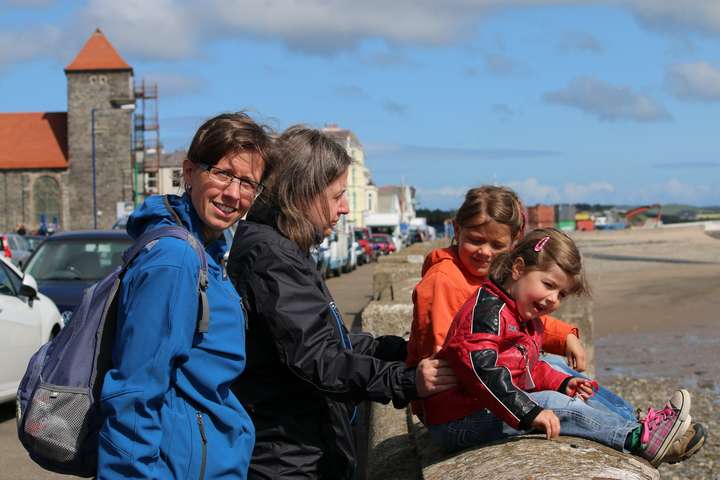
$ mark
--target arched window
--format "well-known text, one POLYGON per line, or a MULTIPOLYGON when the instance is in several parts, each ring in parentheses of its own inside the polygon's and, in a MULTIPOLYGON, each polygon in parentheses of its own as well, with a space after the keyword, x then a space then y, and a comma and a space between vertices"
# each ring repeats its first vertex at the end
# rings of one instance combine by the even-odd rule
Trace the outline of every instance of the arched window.
POLYGON ((49 176, 41 176, 35 180, 33 186, 34 220, 40 223, 43 215, 47 223, 57 222, 59 224, 61 223, 60 212, 60 188, 57 180, 49 176))

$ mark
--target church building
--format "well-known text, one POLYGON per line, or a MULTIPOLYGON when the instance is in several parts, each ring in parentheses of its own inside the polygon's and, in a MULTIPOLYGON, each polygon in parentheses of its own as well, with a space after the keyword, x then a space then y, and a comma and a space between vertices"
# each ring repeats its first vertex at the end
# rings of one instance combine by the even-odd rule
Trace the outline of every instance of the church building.
POLYGON ((116 220, 118 210, 133 200, 132 135, 135 100, 132 68, 121 56, 98 28, 77 55, 65 68, 67 83, 67 112, 38 112, 0 113, 0 232, 14 230, 16 225, 22 223, 30 230, 36 230, 42 221, 55 224, 62 230, 110 228, 116 220))

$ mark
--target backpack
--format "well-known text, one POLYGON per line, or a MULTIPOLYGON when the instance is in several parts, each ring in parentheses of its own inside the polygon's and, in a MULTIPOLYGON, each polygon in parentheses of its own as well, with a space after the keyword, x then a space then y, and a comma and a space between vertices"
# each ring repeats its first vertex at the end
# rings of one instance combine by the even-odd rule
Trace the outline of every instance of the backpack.
POLYGON ((81 302, 72 314, 72 322, 53 339, 40 348, 31 358, 17 393, 16 414, 19 439, 33 460, 43 468, 60 473, 89 477, 96 476, 99 433, 103 420, 100 410, 100 396, 105 375, 112 367, 112 351, 116 331, 118 294, 123 276, 138 253, 151 243, 162 237, 172 237, 182 239, 190 243, 201 261, 198 289, 200 299, 197 332, 206 333, 209 326, 209 306, 206 293, 208 283, 207 262, 203 247, 187 229, 176 226, 155 228, 145 233, 123 254, 123 264, 84 292, 81 302))

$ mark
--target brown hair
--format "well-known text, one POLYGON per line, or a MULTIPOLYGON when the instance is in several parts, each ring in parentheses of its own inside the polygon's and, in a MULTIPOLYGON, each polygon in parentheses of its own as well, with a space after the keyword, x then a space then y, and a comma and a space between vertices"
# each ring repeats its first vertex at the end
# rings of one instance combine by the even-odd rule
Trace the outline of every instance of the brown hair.
POLYGON ((463 203, 456 214, 455 221, 460 228, 475 226, 468 223, 475 217, 481 215, 486 218, 482 221, 492 220, 509 227, 511 235, 511 242, 521 238, 524 232, 525 224, 525 215, 523 206, 516 193, 508 187, 485 185, 468 190, 463 203))
POLYGON ((249 150, 257 152, 264 160, 265 166, 261 182, 272 173, 272 163, 269 159, 268 153, 271 145, 271 132, 268 127, 257 123, 244 112, 220 114, 204 122, 195 133, 187 153, 188 160, 195 164, 215 165, 224 157, 229 154, 249 150))
MULTIPOLYGON (((348 169, 352 162, 351 158, 343 147, 330 137, 319 130, 306 127, 302 125, 293 125, 280 135, 275 142, 270 155, 278 166, 275 173, 267 180, 267 188, 259 200, 277 207, 279 211, 277 225, 280 231, 306 251, 322 240, 322 231, 312 224, 308 216, 315 200, 336 179, 348 169)), ((323 195, 321 205, 324 218, 330 218, 329 207, 323 195)))
POLYGON ((580 252, 572 239, 564 233, 554 228, 535 229, 526 235, 510 252, 498 255, 494 258, 490 268, 490 276, 498 285, 506 286, 511 278, 513 264, 517 258, 521 258, 525 266, 525 271, 546 271, 555 264, 572 279, 572 287, 567 294, 584 295, 590 295, 590 289, 585 278, 580 252))

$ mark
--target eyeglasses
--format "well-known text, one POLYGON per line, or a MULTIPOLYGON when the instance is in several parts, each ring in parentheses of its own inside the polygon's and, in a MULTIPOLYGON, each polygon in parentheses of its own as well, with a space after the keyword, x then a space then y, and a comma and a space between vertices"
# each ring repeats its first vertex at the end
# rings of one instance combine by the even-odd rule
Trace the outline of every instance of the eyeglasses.
POLYGON ((238 177, 227 171, 205 164, 200 164, 204 170, 208 172, 209 178, 217 184, 222 185, 226 188, 233 182, 238 183, 241 191, 254 195, 255 198, 261 194, 265 186, 261 183, 245 177, 238 177))

